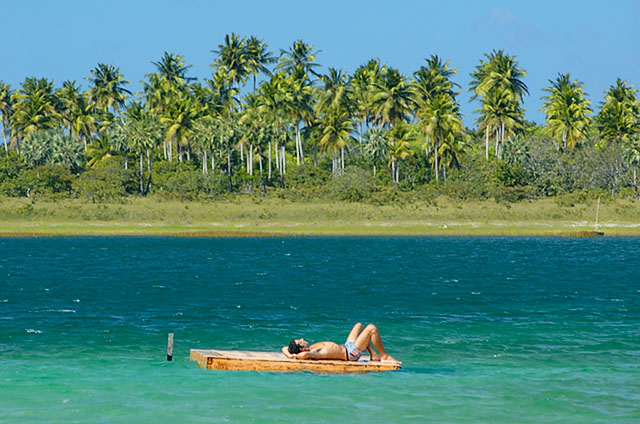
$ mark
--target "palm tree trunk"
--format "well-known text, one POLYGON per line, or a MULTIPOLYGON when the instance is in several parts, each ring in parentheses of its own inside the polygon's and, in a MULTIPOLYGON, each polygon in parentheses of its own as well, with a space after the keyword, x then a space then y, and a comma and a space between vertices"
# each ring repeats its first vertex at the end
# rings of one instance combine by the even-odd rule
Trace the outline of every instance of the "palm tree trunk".
POLYGON ((280 145, 281 154, 281 158, 282 162, 280 164, 280 174, 281 188, 285 188, 284 178, 285 168, 285 153, 284 151, 285 147, 283 144, 281 147, 280 145))
POLYGON ((153 158, 151 154, 147 151, 148 163, 148 168, 149 174, 145 190, 145 195, 149 193, 151 187, 152 181, 153 158))
POLYGON ((168 151, 168 157, 170 162, 172 162, 173 155, 172 148, 173 141, 173 137, 169 140, 168 151))
POLYGON ((140 195, 143 196, 144 196, 144 188, 143 163, 143 153, 141 150, 140 155, 140 195))
POLYGON ((259 160, 260 179, 261 187, 263 193, 266 193, 266 191, 263 173, 262 153, 261 146, 258 146, 259 160))
POLYGON ((231 164, 231 151, 229 143, 229 141, 227 141, 227 164, 228 184, 229 192, 233 191, 232 185, 231 164))
POLYGON ((434 152, 435 164, 435 175, 436 183, 439 182, 439 175, 438 156, 438 142, 436 137, 435 142, 435 148, 434 152))
POLYGON ((281 155, 282 163, 281 167, 282 171, 282 175, 286 174, 286 161, 285 148, 284 143, 281 147, 281 155))
POLYGON ((496 138, 495 143, 494 154, 496 158, 498 157, 498 153, 499 137, 499 128, 497 128, 495 134, 496 138))
POLYGON ((202 159, 203 167, 203 174, 205 175, 208 173, 207 164, 208 163, 207 158, 207 152, 205 151, 203 151, 203 161, 202 159))
POLYGON ((443 172, 443 182, 446 182, 446 163, 444 162, 442 162, 443 172))
POLYGON ((125 170, 128 170, 128 152, 125 152, 125 156, 124 167, 125 170))
POLYGON ((300 126, 300 122, 298 122, 296 126, 296 140, 298 147, 297 151, 299 151, 298 161, 297 164, 300 165, 300 163, 304 164, 304 155, 302 146, 301 133, 300 126))
POLYGON ((375 163, 373 165, 373 177, 374 179, 377 178, 377 171, 375 163))
POLYGON ((317 150, 317 145, 314 145, 313 147, 313 151, 314 167, 318 167, 317 150))
POLYGON ((272 144, 270 141, 268 144, 268 177, 269 181, 271 180, 272 176, 272 156, 271 158, 272 150, 272 144))
POLYGON ((361 146, 362 142, 362 122, 360 121, 358 121, 358 125, 359 139, 359 143, 361 146))
POLYGON ((395 170, 396 160, 394 159, 391 164, 392 166, 392 180, 395 184, 396 182, 396 174, 395 170))
POLYGON ((498 151, 499 156, 501 157, 501 153, 503 146, 504 148, 505 130, 505 125, 503 121, 501 124, 501 145, 498 151))
POLYGON ((344 170, 344 147, 342 147, 341 150, 341 168, 343 172, 344 170))
POLYGON ((485 157, 487 161, 489 158, 489 125, 487 125, 485 131, 485 157))
POLYGON ((215 152, 213 149, 211 152, 211 170, 213 174, 215 170, 215 152))
POLYGON ((166 162, 167 159, 167 147, 166 143, 163 143, 163 157, 166 162))
POLYGON ((300 165, 300 157, 299 146, 298 137, 299 123, 297 123, 296 126, 295 142, 296 148, 296 155, 297 165, 300 165))

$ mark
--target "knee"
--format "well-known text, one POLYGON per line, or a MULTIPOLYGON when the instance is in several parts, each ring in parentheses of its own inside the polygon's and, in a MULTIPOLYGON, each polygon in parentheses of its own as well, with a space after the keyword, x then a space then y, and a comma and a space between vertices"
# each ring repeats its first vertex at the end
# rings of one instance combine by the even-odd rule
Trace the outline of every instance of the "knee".
POLYGON ((356 328, 361 328, 363 327, 362 323, 358 322, 353 326, 356 328))
POLYGON ((365 329, 366 329, 371 332, 377 332, 378 330, 378 328, 373 324, 368 324, 365 329))

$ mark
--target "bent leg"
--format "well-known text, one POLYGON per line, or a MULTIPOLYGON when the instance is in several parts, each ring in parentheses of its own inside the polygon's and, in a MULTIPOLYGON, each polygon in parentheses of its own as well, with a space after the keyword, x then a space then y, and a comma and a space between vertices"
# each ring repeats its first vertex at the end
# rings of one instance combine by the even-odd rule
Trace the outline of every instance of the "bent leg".
POLYGON ((358 321, 353 327, 348 336, 346 341, 348 342, 350 341, 355 343, 356 340, 358 336, 359 336, 363 329, 363 325, 359 322, 358 321))
POLYGON ((369 342, 377 349, 380 354, 383 361, 397 361, 387 353, 384 347, 378 330, 376 326, 372 324, 368 324, 362 331, 358 336, 355 342, 356 347, 361 350, 369 349, 369 342))

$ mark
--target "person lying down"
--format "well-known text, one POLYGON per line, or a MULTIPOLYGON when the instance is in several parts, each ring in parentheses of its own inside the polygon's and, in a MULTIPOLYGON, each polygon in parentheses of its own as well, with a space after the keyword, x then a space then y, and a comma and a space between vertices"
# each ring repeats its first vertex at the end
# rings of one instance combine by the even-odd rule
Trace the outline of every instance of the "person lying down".
POLYGON ((303 338, 292 340, 289 345, 282 348, 283 354, 290 359, 303 360, 311 359, 318 360, 333 360, 358 361, 366 350, 369 354, 372 361, 379 361, 387 363, 402 364, 387 353, 384 347, 377 327, 373 324, 369 324, 364 328, 361 323, 356 323, 350 332, 345 343, 340 345, 330 341, 323 341, 315 343, 311 345, 303 338))

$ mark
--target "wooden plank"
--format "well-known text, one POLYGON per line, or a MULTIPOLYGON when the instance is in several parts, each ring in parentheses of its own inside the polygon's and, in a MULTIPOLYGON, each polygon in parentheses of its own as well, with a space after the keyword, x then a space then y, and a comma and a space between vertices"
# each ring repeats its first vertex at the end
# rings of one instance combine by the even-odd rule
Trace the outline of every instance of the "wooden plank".
POLYGON ((361 360, 356 362, 332 360, 299 360, 289 359, 280 352, 231 351, 208 349, 190 349, 190 360, 197 362, 200 368, 218 370, 246 370, 280 372, 292 372, 307 371, 317 373, 357 373, 390 371, 400 369, 400 365, 392 363, 377 362, 370 362, 366 360, 361 360))

